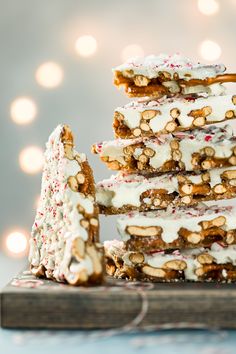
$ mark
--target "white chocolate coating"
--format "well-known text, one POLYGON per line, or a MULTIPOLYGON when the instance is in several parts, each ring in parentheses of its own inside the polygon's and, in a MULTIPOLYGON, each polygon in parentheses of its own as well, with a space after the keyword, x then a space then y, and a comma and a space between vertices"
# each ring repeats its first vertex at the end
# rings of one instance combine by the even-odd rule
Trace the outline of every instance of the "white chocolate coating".
POLYGON ((191 79, 204 79, 214 77, 220 74, 223 74, 226 68, 223 64, 217 64, 209 65, 197 63, 192 62, 190 59, 179 54, 169 55, 165 54, 161 54, 158 56, 152 55, 144 57, 139 57, 131 58, 125 63, 118 66, 112 70, 116 72, 121 72, 125 76, 131 77, 137 75, 142 75, 150 79, 155 78, 159 76, 159 72, 165 72, 169 73, 173 77, 174 73, 178 74, 180 79, 190 80, 191 79))
POLYGON ((226 220, 224 227, 225 231, 236 229, 236 206, 231 206, 219 207, 215 205, 213 206, 207 206, 203 204, 195 207, 187 208, 175 208, 171 207, 166 210, 157 210, 150 212, 144 212, 140 213, 136 212, 131 212, 118 218, 117 223, 117 227, 120 235, 123 241, 127 241, 130 237, 127 231, 127 226, 135 226, 148 227, 157 226, 162 228, 161 238, 165 243, 170 243, 179 238, 178 232, 182 226, 192 232, 200 232, 202 228, 199 223, 203 221, 209 221, 220 216, 224 216, 226 220))
POLYGON ((213 122, 222 122, 225 118, 225 113, 229 110, 233 110, 236 115, 236 108, 232 100, 232 95, 212 96, 207 97, 190 95, 186 96, 179 95, 175 97, 168 98, 164 96, 162 99, 143 100, 133 101, 122 107, 118 107, 115 111, 121 113, 124 118, 123 122, 128 128, 133 129, 138 128, 142 119, 142 113, 147 110, 157 111, 158 113, 155 117, 150 120, 149 125, 154 134, 163 130, 168 122, 172 120, 170 113, 172 109, 178 109, 180 113, 178 120, 181 128, 190 128, 193 124, 194 118, 188 114, 193 110, 199 110, 205 107, 211 107, 212 110, 210 114, 206 116, 206 124, 213 122))
POLYGON ((110 179, 104 180, 97 184, 97 188, 96 197, 98 204, 108 207, 112 207, 118 208, 122 207, 126 205, 130 205, 138 207, 141 205, 140 198, 141 194, 146 191, 150 189, 159 188, 167 189, 170 194, 178 189, 178 183, 177 178, 169 175, 164 175, 160 177, 156 177, 148 179, 143 176, 139 175, 128 175, 124 176, 121 174, 116 175, 112 175, 110 179))
POLYGON ((150 158, 149 163, 150 167, 157 171, 168 161, 172 160, 172 156, 170 144, 174 137, 179 143, 179 150, 182 156, 181 161, 185 164, 184 171, 193 171, 194 167, 192 160, 194 153, 199 153, 202 148, 209 147, 213 148, 215 152, 214 157, 217 158, 229 158, 233 153, 233 148, 236 147, 236 139, 233 135, 233 132, 231 126, 227 125, 223 127, 218 127, 213 125, 206 128, 192 130, 187 132, 179 132, 150 139, 148 138, 126 139, 118 139, 111 141, 107 141, 94 145, 96 152, 102 157, 109 157, 109 161, 116 160, 123 166, 127 166, 126 157, 124 150, 125 147, 141 143, 143 144, 143 148, 136 148, 133 154, 134 158, 138 160, 140 155, 142 155, 144 148, 151 148, 154 153, 154 156, 150 158))
MULTIPOLYGON (((118 173, 117 175, 113 175, 110 179, 103 180, 97 184, 96 197, 98 203, 103 206, 108 207, 121 208, 121 207, 130 205, 136 207, 140 207, 141 203, 140 197, 143 192, 153 189, 164 189, 171 193, 175 192, 179 193, 179 184, 176 175, 166 174, 160 176, 148 178, 144 176, 135 174, 129 175, 118 173)), ((231 170, 236 171, 236 167, 227 167, 229 168, 224 168, 209 170, 210 179, 209 184, 213 187, 222 182, 221 178, 221 174, 225 171, 231 170)), ((197 174, 188 174, 188 179, 194 184, 202 183, 201 173, 197 174)))
MULTIPOLYGON (((63 125, 59 125, 50 136, 46 145, 45 162, 43 171, 40 201, 32 231, 32 236, 30 240, 30 249, 29 260, 32 266, 36 267, 40 265, 44 266, 49 277, 52 277, 59 281, 63 281, 70 268, 72 241, 79 236, 83 241, 88 241, 88 230, 79 223, 84 216, 78 211, 77 206, 82 206, 87 214, 94 214, 94 201, 86 197, 81 193, 72 191, 69 187, 67 181, 67 177, 76 175, 81 169, 80 162, 84 162, 87 157, 83 154, 78 154, 73 148, 73 156, 76 155, 79 162, 66 158, 63 144, 61 140, 61 136, 63 129, 63 125)), ((90 258, 83 258, 77 265, 80 270, 85 269, 88 275, 92 275, 94 270, 90 258)))
POLYGON ((202 94, 210 96, 218 96, 223 95, 226 93, 226 89, 225 88, 222 84, 218 83, 213 83, 215 84, 207 85, 200 85, 190 86, 186 86, 182 88, 182 94, 186 95, 189 94, 202 94))

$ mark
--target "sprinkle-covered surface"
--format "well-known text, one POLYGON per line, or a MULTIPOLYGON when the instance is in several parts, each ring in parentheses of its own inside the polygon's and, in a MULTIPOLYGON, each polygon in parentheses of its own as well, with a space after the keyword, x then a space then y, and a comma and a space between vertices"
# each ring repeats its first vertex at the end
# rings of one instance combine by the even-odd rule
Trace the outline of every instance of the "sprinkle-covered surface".
POLYGON ((210 77, 215 77, 216 75, 224 73, 226 69, 223 64, 207 64, 195 63, 190 59, 179 54, 170 55, 166 54, 161 54, 157 56, 151 55, 144 57, 137 57, 131 58, 125 63, 118 66, 113 69, 114 72, 121 72, 125 75, 126 71, 132 70, 132 75, 142 75, 147 77, 150 79, 158 77, 160 75, 159 72, 168 72, 172 78, 176 72, 181 80, 182 79, 189 80, 190 78, 203 79, 210 77))
POLYGON ((102 259, 102 250, 98 243, 99 239, 99 232, 98 209, 95 200, 95 191, 93 175, 90 167, 84 154, 78 154, 74 149, 72 132, 67 125, 59 125, 50 136, 46 146, 44 170, 43 171, 40 201, 32 231, 32 236, 30 240, 30 250, 29 259, 33 274, 40 276, 45 276, 60 281, 66 281, 73 285, 77 285, 83 283, 97 282, 101 281, 103 272, 102 259))

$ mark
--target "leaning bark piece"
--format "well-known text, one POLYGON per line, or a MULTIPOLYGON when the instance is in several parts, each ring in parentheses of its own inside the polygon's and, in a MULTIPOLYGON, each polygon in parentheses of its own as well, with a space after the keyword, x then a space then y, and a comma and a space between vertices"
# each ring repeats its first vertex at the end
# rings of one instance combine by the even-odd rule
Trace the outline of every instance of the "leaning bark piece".
POLYGON ((100 209, 100 213, 105 214, 120 214, 132 211, 151 211, 157 209, 165 209, 168 205, 181 206, 190 206, 200 202, 216 200, 229 199, 236 197, 236 185, 235 181, 236 167, 231 167, 227 168, 213 169, 206 172, 202 172, 188 173, 180 175, 172 174, 166 174, 154 177, 135 174, 127 174, 119 173, 106 180, 102 181, 97 184, 96 198, 100 209))
POLYGON ((161 97, 165 95, 197 93, 205 92, 209 95, 219 95, 223 93, 224 89, 221 84, 227 82, 236 82, 236 74, 225 74, 226 67, 222 64, 206 65, 198 63, 194 63, 189 59, 178 54, 172 56, 164 54, 157 56, 152 55, 142 58, 138 57, 132 58, 125 63, 113 69, 114 75, 114 83, 117 87, 124 86, 126 94, 130 97, 161 97))
POLYGON ((177 249, 204 247, 210 247, 215 242, 219 242, 225 246, 236 243, 236 206, 208 206, 200 204, 190 208, 178 208, 170 207, 165 210, 157 210, 145 213, 131 212, 120 217, 117 221, 117 228, 122 239, 126 244, 126 248, 131 251, 138 251, 150 252, 159 249, 177 249))
POLYGON ((119 278, 136 281, 136 280, 152 282, 167 282, 190 281, 200 282, 204 281, 223 282, 229 282, 236 281, 236 245, 224 247, 217 243, 212 244, 211 249, 202 248, 168 251, 168 252, 157 250, 151 253, 126 251, 124 243, 116 240, 111 241, 105 241, 104 245, 106 260, 106 270, 109 275, 119 278))
POLYGON ((30 240, 30 251, 29 258, 32 273, 38 276, 43 276, 61 282, 65 281, 72 285, 100 283, 103 278, 103 251, 102 247, 99 243, 99 229, 98 208, 95 201, 95 190, 93 174, 85 155, 77 153, 74 149, 73 135, 70 129, 67 125, 59 125, 50 136, 46 148, 40 201, 32 231, 32 236, 30 240))
POLYGON ((173 97, 163 97, 159 99, 156 98, 147 100, 142 99, 134 101, 122 107, 116 108, 114 115, 113 126, 116 138, 128 139, 138 137, 149 137, 158 136, 172 132, 190 130, 231 119, 236 118, 236 95, 207 96, 193 95, 177 95, 173 97))
POLYGON ((236 137, 233 136, 233 132, 231 126, 227 125, 223 127, 218 127, 214 125, 204 128, 187 132, 176 132, 171 134, 153 138, 120 139, 94 144, 91 150, 100 156, 101 160, 112 170, 120 170, 131 173, 140 173, 144 174, 151 173, 157 173, 183 171, 206 170, 229 166, 236 166, 236 137))

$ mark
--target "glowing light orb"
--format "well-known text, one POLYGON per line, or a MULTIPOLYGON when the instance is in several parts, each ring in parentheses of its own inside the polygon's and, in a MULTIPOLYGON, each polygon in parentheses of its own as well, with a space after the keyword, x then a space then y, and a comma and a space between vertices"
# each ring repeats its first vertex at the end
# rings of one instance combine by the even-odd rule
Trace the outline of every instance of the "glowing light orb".
POLYGON ((14 231, 12 232, 6 236, 5 242, 7 250, 10 254, 19 255, 24 255, 26 252, 28 245, 28 239, 27 234, 21 231, 14 231))
POLYGON ((97 48, 97 42, 95 38, 93 36, 89 35, 83 35, 78 38, 75 43, 75 49, 78 55, 79 54, 80 56, 87 57, 91 56, 96 52, 97 48))
POLYGON ((62 67, 58 64, 54 62, 46 62, 42 64, 41 64, 36 71, 35 75, 37 83, 40 85, 46 88, 54 88, 60 85, 62 81, 64 76, 62 67))
POLYGON ((202 42, 200 46, 200 53, 203 59, 210 61, 218 60, 221 55, 222 51, 220 45, 217 43, 213 41, 209 40, 206 40, 202 42))
POLYGON ((10 110, 10 114, 13 121, 17 124, 22 125, 31 123, 35 118, 37 113, 37 108, 35 102, 29 97, 18 97, 11 103, 10 110))
POLYGON ((219 3, 215 0, 198 0, 198 8, 201 13, 205 15, 212 15, 218 12, 219 10, 219 3))
POLYGON ((43 151, 40 147, 34 146, 28 146, 21 151, 19 155, 19 163, 22 170, 26 173, 31 174, 35 174, 41 171, 43 166, 44 160, 43 151))
POLYGON ((129 59, 133 57, 140 56, 140 57, 144 56, 144 52, 141 46, 140 46, 136 44, 130 44, 132 45, 128 45, 122 49, 121 57, 122 61, 126 62, 129 59))

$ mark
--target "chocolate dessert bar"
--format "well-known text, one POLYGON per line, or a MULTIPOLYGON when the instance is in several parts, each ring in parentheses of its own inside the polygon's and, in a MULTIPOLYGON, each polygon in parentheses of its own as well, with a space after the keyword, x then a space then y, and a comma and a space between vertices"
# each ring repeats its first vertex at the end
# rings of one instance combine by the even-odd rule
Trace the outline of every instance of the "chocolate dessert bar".
POLYGON ((222 64, 216 64, 206 65, 199 63, 194 63, 189 59, 178 54, 173 55, 161 54, 158 56, 151 55, 146 57, 138 57, 132 58, 125 63, 118 66, 113 69, 114 75, 114 83, 117 87, 124 86, 126 94, 130 97, 161 97, 165 95, 180 94, 206 93, 208 95, 219 95, 224 93, 224 87, 220 84, 227 82, 236 82, 236 74, 225 74, 226 67, 222 64))
POLYGON ((115 109, 113 125, 115 136, 118 138, 127 139, 141 137, 149 137, 158 136, 172 132, 190 130, 236 118, 236 95, 232 95, 210 96, 206 97, 197 95, 186 95, 184 96, 178 95, 170 97, 165 96, 159 99, 155 98, 147 100, 140 100, 131 102, 124 106, 115 109))
POLYGON ((95 199, 95 190, 93 174, 85 155, 77 153, 74 149, 73 135, 69 127, 65 125, 59 125, 50 136, 46 148, 40 201, 32 231, 30 242, 30 250, 29 259, 31 266, 31 270, 33 274, 55 280, 61 282, 67 282, 72 285, 101 283, 103 276, 103 251, 102 246, 98 243, 99 239, 99 228, 98 209, 95 199))
POLYGON ((105 241, 104 245, 106 260, 106 268, 107 274, 111 275, 116 278, 121 278, 134 281, 163 282, 170 282, 191 281, 200 282, 204 281, 221 282, 231 282, 236 280, 236 246, 232 245, 227 247, 223 247, 217 243, 212 244, 211 248, 200 248, 181 250, 175 250, 171 252, 157 250, 152 253, 126 251, 124 243, 120 241, 115 240, 111 241, 105 241))
POLYGON ((200 172, 181 174, 167 174, 159 176, 151 177, 136 174, 132 175, 120 173, 98 183, 96 189, 96 198, 100 209, 100 213, 108 215, 111 214, 120 214, 132 211, 149 211, 157 209, 166 209, 169 205, 180 206, 190 206, 199 202, 228 199, 236 197, 236 167, 213 169, 206 172, 200 172))
POLYGON ((120 235, 126 246, 126 250, 148 252, 163 249, 180 249, 202 247, 210 247, 212 243, 219 242, 224 246, 236 243, 236 206, 209 206, 199 203, 199 205, 188 208, 179 208, 171 207, 166 210, 157 210, 145 213, 131 212, 120 217, 117 221, 117 227, 120 235))
POLYGON ((231 126, 219 127, 212 125, 207 128, 203 128, 186 132, 178 132, 153 138, 119 139, 112 141, 107 141, 93 145, 92 151, 100 156, 101 160, 112 170, 121 170, 130 173, 142 173, 142 174, 184 171, 205 170, 236 165, 236 137, 233 136, 233 132, 231 126))

